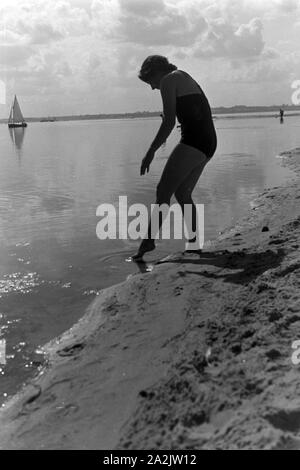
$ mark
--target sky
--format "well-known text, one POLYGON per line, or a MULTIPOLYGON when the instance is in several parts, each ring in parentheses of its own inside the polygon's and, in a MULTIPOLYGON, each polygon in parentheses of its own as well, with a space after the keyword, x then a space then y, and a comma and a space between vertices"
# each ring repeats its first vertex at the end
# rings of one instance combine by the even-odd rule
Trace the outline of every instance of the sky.
POLYGON ((25 116, 109 113, 162 110, 160 92, 139 81, 137 75, 142 62, 149 54, 160 54, 165 56, 180 69, 186 70, 197 80, 205 92, 212 106, 292 104, 292 82, 300 79, 300 0, 0 0, 0 118, 8 117, 10 106, 15 93, 25 116))

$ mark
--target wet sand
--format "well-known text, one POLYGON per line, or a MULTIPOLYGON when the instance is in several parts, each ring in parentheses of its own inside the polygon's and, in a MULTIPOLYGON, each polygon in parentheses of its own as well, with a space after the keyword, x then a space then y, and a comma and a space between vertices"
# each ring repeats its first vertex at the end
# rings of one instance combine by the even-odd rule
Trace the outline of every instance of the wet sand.
POLYGON ((83 318, 70 330, 47 345, 47 363, 40 375, 4 406, 0 413, 0 449, 300 449, 300 366, 292 363, 292 342, 300 338, 300 148, 283 155, 283 164, 294 170, 296 176, 288 186, 265 189, 242 220, 224 233, 200 255, 176 253, 161 262, 151 272, 136 275, 122 283, 102 291, 83 318))

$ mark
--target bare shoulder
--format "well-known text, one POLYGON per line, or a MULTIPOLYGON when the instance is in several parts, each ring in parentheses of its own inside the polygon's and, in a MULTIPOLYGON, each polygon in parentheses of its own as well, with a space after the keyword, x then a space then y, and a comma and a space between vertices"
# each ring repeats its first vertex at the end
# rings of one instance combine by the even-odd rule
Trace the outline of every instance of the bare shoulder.
POLYGON ((170 73, 169 73, 162 78, 161 83, 161 87, 165 89, 174 88, 176 88, 176 86, 178 82, 178 75, 176 74, 177 70, 174 71, 170 73))
POLYGON ((199 93, 199 86, 198 84, 192 76, 188 73, 184 71, 180 70, 176 70, 167 76, 172 75, 175 83, 177 93, 179 96, 182 95, 194 93, 199 93))

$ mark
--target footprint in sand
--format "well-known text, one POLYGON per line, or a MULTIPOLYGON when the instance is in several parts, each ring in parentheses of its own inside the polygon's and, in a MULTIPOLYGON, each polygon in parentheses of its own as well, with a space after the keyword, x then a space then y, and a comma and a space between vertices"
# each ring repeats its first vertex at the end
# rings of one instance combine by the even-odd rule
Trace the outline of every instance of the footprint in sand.
POLYGON ((263 416, 272 426, 283 431, 286 431, 294 433, 298 433, 300 430, 300 409, 292 410, 286 410, 282 409, 274 412, 274 413, 263 416))
POLYGON ((58 355, 63 357, 68 356, 73 356, 77 354, 84 348, 84 344, 82 343, 76 343, 78 344, 71 345, 64 348, 58 351, 57 352, 58 355))

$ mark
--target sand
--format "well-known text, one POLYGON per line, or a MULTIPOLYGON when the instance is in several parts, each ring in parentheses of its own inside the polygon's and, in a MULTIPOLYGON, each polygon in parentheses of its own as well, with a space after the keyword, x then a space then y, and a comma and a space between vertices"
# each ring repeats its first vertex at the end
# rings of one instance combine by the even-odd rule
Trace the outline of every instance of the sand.
POLYGON ((102 291, 83 318, 69 331, 45 346, 47 361, 40 374, 4 405, 0 413, 0 449, 276 449, 300 449, 300 366, 292 363, 292 343, 300 337, 300 148, 282 154, 282 163, 294 170, 295 178, 286 186, 267 189, 258 197, 243 219, 227 230, 201 254, 175 253, 144 274, 138 273, 122 283, 102 291))

